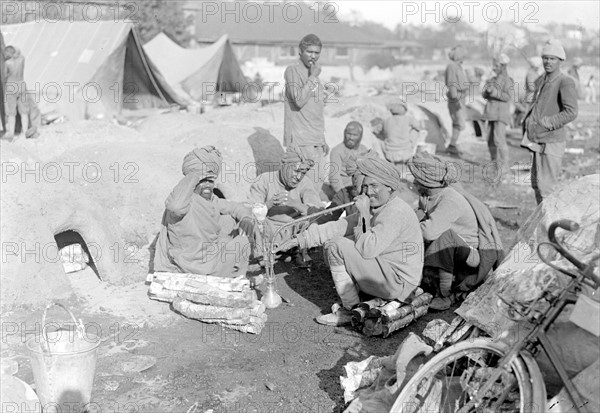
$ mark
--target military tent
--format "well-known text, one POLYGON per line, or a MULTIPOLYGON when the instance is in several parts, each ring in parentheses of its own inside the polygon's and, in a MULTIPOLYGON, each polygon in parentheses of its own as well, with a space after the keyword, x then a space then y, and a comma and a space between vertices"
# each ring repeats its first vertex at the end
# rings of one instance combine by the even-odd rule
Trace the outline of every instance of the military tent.
POLYGON ((179 46, 162 32, 144 45, 145 52, 162 73, 169 84, 180 93, 184 92, 196 101, 208 99, 217 92, 242 92, 247 82, 233 51, 227 35, 223 35, 218 41, 207 47, 195 49, 186 49, 179 46))
POLYGON ((5 78, 4 80, 5 73, 4 48, 5 50, 4 38, 0 30, 0 99, 1 97, 0 104, 0 118, 1 130, 3 133, 6 129, 5 120, 6 122, 5 115, 5 111, 4 100, 5 102, 4 93, 4 88, 5 78))
MULTIPOLYGON (((118 113, 123 109, 139 109, 168 107, 172 104, 185 105, 187 100, 175 93, 145 54, 132 23, 109 21, 89 22, 45 21, 5 25, 1 29, 7 45, 13 45, 20 49, 25 58, 25 77, 28 93, 36 99, 43 114, 55 112, 70 119, 82 119, 109 116, 118 113)), ((5 93, 11 93, 11 86, 7 85, 5 93)))

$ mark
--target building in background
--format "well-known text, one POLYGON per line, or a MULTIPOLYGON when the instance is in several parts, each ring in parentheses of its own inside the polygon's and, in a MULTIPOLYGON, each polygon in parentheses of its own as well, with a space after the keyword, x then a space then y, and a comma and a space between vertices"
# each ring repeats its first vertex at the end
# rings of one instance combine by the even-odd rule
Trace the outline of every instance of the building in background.
POLYGON ((224 35, 228 35, 237 58, 241 64, 254 59, 265 59, 279 66, 286 66, 298 59, 298 39, 309 33, 315 33, 322 41, 324 46, 319 62, 324 66, 368 66, 369 56, 376 54, 400 59, 404 56, 415 55, 414 49, 420 48, 419 43, 398 41, 390 42, 368 35, 358 27, 338 20, 333 10, 328 9, 317 11, 314 6, 301 2, 274 2, 271 10, 260 3, 239 1, 223 2, 187 1, 183 7, 185 14, 194 16, 196 23, 193 33, 196 44, 201 47, 212 44, 224 35))

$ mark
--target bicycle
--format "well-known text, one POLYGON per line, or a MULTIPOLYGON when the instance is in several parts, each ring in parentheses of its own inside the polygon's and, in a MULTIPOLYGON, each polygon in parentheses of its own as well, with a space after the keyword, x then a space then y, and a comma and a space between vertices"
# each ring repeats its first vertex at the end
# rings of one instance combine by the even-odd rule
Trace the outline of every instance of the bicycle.
POLYGON ((535 326, 527 335, 510 346, 480 338, 455 344, 441 352, 422 366, 403 388, 389 413, 458 412, 546 412, 546 389, 540 369, 534 357, 541 349, 545 352, 559 376, 575 408, 580 412, 586 411, 583 399, 570 379, 546 333, 568 303, 575 303, 583 285, 588 285, 595 289, 600 285, 600 278, 594 272, 593 260, 587 265, 578 260, 565 249, 556 238, 555 231, 559 227, 569 231, 577 230, 580 226, 573 221, 563 220, 551 223, 548 233, 550 241, 538 244, 537 253, 542 261, 554 269, 571 277, 567 285, 557 291, 547 290, 530 305, 524 305, 499 297, 513 311, 529 320, 535 326), (550 246, 577 268, 574 273, 553 264, 541 252, 542 246, 550 246), (539 305, 544 301, 548 308, 540 312, 539 305))

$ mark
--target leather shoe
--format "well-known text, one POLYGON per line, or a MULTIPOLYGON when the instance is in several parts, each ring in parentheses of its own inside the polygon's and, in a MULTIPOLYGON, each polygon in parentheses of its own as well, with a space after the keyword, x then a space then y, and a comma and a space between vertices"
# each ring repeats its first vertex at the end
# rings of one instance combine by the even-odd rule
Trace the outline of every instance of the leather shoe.
POLYGON ((329 314, 319 316, 314 320, 319 324, 331 326, 347 326, 351 325, 352 317, 352 312, 343 308, 338 308, 338 309, 329 314))
POLYGON ((443 311, 447 310, 452 306, 453 302, 452 298, 448 297, 435 297, 431 302, 429 305, 429 309, 436 311, 443 311))

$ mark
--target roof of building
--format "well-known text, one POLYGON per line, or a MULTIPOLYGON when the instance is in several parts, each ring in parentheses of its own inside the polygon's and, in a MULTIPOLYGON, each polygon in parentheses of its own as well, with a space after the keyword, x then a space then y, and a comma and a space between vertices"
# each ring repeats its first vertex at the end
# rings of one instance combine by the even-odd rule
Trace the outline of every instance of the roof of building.
POLYGON ((319 36, 325 47, 329 44, 340 45, 382 45, 381 39, 374 38, 361 30, 337 19, 334 9, 326 9, 324 13, 318 14, 310 5, 300 2, 271 2, 269 7, 264 3, 239 1, 225 2, 195 2, 188 4, 184 9, 197 11, 196 37, 199 42, 214 42, 227 33, 232 43, 266 44, 279 44, 284 43, 297 44, 306 34, 313 33, 319 36))

